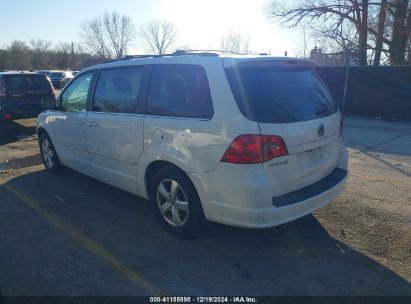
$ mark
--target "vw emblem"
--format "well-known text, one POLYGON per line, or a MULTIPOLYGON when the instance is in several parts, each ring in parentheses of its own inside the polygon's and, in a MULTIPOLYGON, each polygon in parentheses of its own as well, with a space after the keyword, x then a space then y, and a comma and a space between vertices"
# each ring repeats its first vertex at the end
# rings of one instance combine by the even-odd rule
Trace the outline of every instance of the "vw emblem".
POLYGON ((325 129, 323 124, 319 124, 317 128, 317 131, 318 137, 322 137, 324 134, 325 129))

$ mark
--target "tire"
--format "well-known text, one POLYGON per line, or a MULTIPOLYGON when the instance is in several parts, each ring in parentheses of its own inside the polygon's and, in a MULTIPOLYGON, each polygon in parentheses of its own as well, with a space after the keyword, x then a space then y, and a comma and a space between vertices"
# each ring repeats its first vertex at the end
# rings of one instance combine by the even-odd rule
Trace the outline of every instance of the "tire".
POLYGON ((198 234, 204 221, 204 216, 199 197, 195 188, 187 176, 181 171, 171 166, 160 169, 154 176, 150 185, 150 200, 156 216, 164 228, 171 233, 177 236, 187 238, 192 238, 198 234))
POLYGON ((47 133, 42 133, 39 137, 39 141, 40 151, 41 157, 46 170, 47 171, 53 173, 57 173, 61 171, 62 167, 62 166, 55 149, 49 136, 47 133))

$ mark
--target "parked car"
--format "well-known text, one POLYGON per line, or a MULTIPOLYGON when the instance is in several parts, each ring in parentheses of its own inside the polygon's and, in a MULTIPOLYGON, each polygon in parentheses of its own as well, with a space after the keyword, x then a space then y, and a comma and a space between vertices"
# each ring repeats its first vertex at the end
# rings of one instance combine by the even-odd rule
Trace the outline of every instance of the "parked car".
POLYGON ((72 75, 71 71, 50 71, 50 72, 48 75, 52 83, 55 88, 61 88, 65 86, 74 76, 72 75))
POLYGON ((5 72, 0 74, 0 120, 10 120, 24 118, 31 118, 36 116, 43 111, 42 102, 46 99, 55 99, 54 88, 46 75, 26 72, 5 72))
POLYGON ((315 72, 313 63, 305 60, 264 56, 231 56, 207 52, 191 53, 180 52, 173 55, 137 57, 90 67, 80 72, 60 94, 56 104, 47 104, 50 109, 38 116, 37 131, 41 153, 46 170, 56 173, 63 165, 104 182, 150 200, 157 216, 167 230, 179 236, 192 236, 198 231, 204 219, 235 226, 251 228, 267 228, 291 221, 311 213, 336 198, 343 190, 346 182, 348 157, 342 138, 342 116, 327 89, 315 72))
POLYGON ((47 75, 48 76, 49 75, 51 71, 49 70, 39 70, 41 71, 37 71, 37 73, 47 75))

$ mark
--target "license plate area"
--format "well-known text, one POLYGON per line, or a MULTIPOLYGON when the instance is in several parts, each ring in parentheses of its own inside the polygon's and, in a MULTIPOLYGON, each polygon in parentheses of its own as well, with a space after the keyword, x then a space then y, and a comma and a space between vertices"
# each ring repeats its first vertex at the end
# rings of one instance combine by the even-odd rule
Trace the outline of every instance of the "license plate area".
POLYGON ((320 148, 311 149, 304 152, 303 153, 303 158, 308 162, 311 164, 317 164, 323 161, 324 157, 324 150, 321 146, 320 148))

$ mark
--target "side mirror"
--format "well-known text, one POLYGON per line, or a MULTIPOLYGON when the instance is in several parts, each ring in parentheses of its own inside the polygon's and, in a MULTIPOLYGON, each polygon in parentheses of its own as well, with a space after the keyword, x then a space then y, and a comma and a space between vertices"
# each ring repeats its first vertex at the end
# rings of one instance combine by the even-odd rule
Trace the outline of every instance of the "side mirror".
POLYGON ((44 109, 48 110, 48 109, 52 110, 56 109, 56 98, 54 97, 45 97, 44 99, 43 97, 42 104, 44 109))

